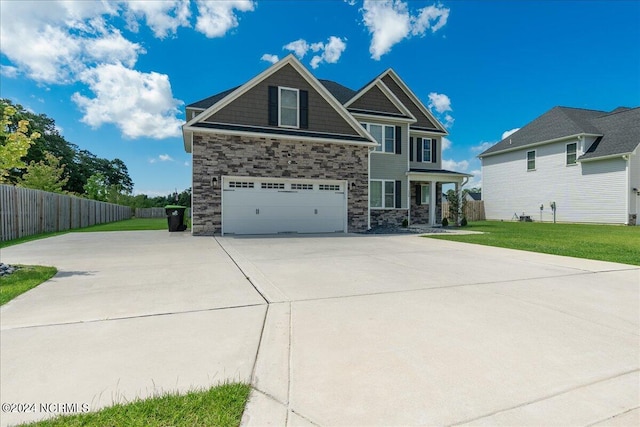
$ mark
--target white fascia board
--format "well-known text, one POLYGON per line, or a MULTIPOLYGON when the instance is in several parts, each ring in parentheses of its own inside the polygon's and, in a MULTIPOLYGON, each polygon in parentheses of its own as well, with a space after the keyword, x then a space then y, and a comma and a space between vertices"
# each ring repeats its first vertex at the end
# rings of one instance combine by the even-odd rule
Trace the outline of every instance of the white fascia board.
POLYGON ((431 121, 435 123, 440 130, 444 132, 448 135, 446 128, 439 121, 426 107, 397 74, 393 69, 389 68, 384 74, 379 77, 382 79, 384 75, 388 74, 401 88, 418 107, 431 121))
POLYGON ((592 134, 580 133, 561 137, 549 140, 542 141, 521 146, 517 147, 502 149, 502 150, 486 154, 479 154, 477 157, 481 159, 484 157, 488 157, 505 153, 527 149, 543 145, 564 141, 568 140, 577 139, 581 137, 590 136, 596 137, 603 136, 600 134, 592 134))
POLYGON ((183 140, 184 148, 187 153, 192 153, 192 147, 193 136, 192 132, 185 129, 186 124, 185 126, 184 124, 182 127, 183 140))
POLYGON ((414 119, 399 117, 379 115, 380 114, 370 114, 359 112, 350 112, 356 119, 362 119, 368 122, 371 121, 378 122, 381 120, 384 122, 413 123, 415 121, 414 119))
POLYGON ((377 142, 352 141, 335 138, 329 138, 321 136, 316 137, 295 135, 258 132, 221 129, 217 129, 196 127, 186 127, 186 124, 182 132, 190 132, 207 133, 227 135, 231 135, 248 136, 252 137, 291 140, 338 144, 374 147, 378 146, 377 142))
POLYGON ((576 162, 584 163, 602 160, 607 160, 615 158, 621 158, 625 156, 631 155, 633 152, 629 152, 627 153, 619 153, 605 156, 595 157, 584 159, 576 159, 576 162))
POLYGON ((455 182, 462 183, 464 180, 474 176, 474 175, 457 172, 455 173, 459 175, 444 174, 427 172, 418 172, 410 171, 405 174, 412 180, 415 181, 434 181, 448 183, 455 182))
POLYGON ((411 129, 410 127, 409 132, 410 135, 415 134, 419 136, 433 136, 435 137, 440 136, 444 137, 448 135, 449 134, 443 134, 439 132, 430 131, 426 130, 421 130, 411 129))

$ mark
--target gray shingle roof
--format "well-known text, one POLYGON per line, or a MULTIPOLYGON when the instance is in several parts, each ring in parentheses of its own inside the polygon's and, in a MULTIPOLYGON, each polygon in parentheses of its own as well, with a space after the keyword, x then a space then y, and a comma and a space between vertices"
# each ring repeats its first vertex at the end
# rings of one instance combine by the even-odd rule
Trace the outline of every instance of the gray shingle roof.
POLYGON ((603 135, 580 159, 585 159, 627 153, 633 151, 640 141, 640 133, 639 122, 640 108, 628 108, 620 107, 610 113, 603 111, 563 107, 555 107, 482 153, 479 157, 527 146, 541 142, 579 134, 603 135))
POLYGON ((340 84, 331 80, 319 79, 319 82, 343 105, 355 95, 357 92, 340 84))
POLYGON ((209 97, 198 101, 193 103, 186 106, 186 108, 196 108, 205 110, 219 101, 235 90, 241 86, 236 86, 236 87, 229 89, 209 97))

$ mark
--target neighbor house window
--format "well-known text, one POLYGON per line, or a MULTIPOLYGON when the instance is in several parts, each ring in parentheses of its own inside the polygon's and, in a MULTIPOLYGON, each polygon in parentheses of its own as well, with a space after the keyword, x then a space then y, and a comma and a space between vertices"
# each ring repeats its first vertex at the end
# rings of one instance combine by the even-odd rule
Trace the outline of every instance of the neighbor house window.
POLYGON ((373 208, 395 208, 395 181, 387 180, 372 180, 370 183, 370 206, 373 208))
POLYGON ((292 89, 283 87, 279 87, 279 125, 289 127, 299 127, 299 93, 298 89, 292 89))
POLYGON ((360 123, 373 137, 377 141, 378 145, 375 149, 375 151, 391 153, 395 153, 395 126, 384 125, 365 123, 360 123))
POLYGON ((428 185, 421 185, 421 204, 424 205, 428 205, 430 201, 430 186, 428 185))
POLYGON ((527 154, 527 171, 531 171, 535 170, 536 166, 536 152, 534 151, 528 151, 527 154))
POLYGON ((574 165, 576 164, 577 152, 577 143, 571 143, 566 145, 566 165, 574 165))
POLYGON ((422 141, 422 161, 425 162, 431 162, 432 160, 432 150, 431 152, 432 144, 432 140, 428 138, 424 138, 422 141))

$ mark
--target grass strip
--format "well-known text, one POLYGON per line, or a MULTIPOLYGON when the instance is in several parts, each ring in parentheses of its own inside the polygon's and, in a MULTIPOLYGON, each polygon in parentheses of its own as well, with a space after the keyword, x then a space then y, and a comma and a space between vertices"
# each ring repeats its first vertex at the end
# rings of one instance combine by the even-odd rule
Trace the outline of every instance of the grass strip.
POLYGON ((133 218, 131 219, 96 225, 79 229, 74 229, 73 232, 92 232, 115 231, 136 231, 159 230, 168 230, 167 219, 165 218, 133 218))
POLYGON ((175 394, 167 394, 143 400, 138 400, 125 404, 119 404, 94 412, 72 415, 66 415, 25 425, 33 427, 62 427, 101 426, 160 427, 170 426, 181 427, 203 426, 238 427, 251 389, 249 385, 240 383, 227 383, 202 391, 192 391, 183 395, 175 394))
POLYGON ((12 274, 0 277, 0 305, 3 305, 23 293, 39 285, 54 276, 57 272, 56 267, 40 266, 16 265, 19 269, 12 274))
POLYGON ((470 223, 465 229, 482 232, 486 234, 459 235, 447 234, 430 235, 424 237, 446 240, 544 253, 636 265, 640 265, 640 227, 608 225, 577 224, 529 223, 491 221, 470 223))

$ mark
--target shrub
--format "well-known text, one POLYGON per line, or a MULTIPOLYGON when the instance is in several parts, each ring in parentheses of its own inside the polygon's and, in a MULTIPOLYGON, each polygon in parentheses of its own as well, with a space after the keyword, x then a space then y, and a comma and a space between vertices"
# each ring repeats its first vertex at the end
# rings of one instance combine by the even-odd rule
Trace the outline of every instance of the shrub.
POLYGON ((468 223, 466 218, 464 216, 461 221, 460 225, 463 227, 467 226, 468 223))
POLYGON ((447 227, 448 225, 448 220, 446 217, 442 219, 442 225, 443 227, 447 227))
POLYGON ((406 219, 403 219, 402 223, 402 227, 404 228, 408 227, 408 219, 404 218, 406 219))

